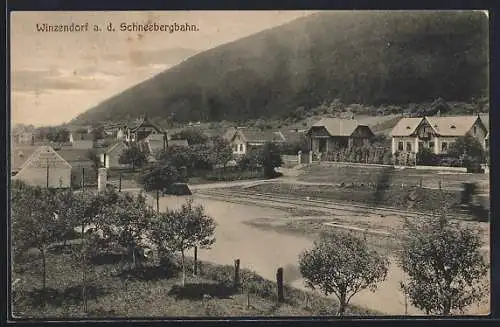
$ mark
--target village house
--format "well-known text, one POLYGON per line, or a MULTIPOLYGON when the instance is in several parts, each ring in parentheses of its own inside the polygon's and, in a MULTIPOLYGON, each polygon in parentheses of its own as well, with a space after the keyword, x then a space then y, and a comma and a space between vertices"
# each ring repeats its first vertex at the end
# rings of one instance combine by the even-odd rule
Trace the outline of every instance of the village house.
POLYGON ((82 149, 64 148, 56 151, 71 167, 71 186, 81 186, 84 179, 85 185, 92 186, 96 185, 97 181, 97 172, 95 163, 91 157, 91 153, 89 149, 82 149))
POLYGON ((12 148, 11 155, 11 162, 12 180, 19 180, 33 186, 56 188, 66 188, 70 187, 71 183, 72 166, 59 154, 50 146, 12 148))
POLYGON ((70 134, 70 142, 72 146, 72 148, 77 149, 92 149, 94 146, 94 141, 93 134, 87 133, 76 132, 70 134))
POLYGON ((129 166, 125 164, 120 164, 119 159, 123 152, 128 146, 126 142, 122 141, 117 141, 111 145, 106 148, 100 149, 99 148, 98 153, 100 164, 106 168, 125 168, 129 166))
POLYGON ((152 122, 145 116, 134 123, 129 126, 128 125, 126 139, 129 142, 136 142, 140 141, 144 139, 151 134, 164 134, 164 131, 158 126, 152 122))
POLYGON ((396 125, 391 132, 392 142, 392 153, 418 153, 421 148, 428 148, 435 154, 439 154, 446 153, 450 145, 459 137, 470 135, 474 137, 486 148, 488 144, 487 140, 488 130, 483 121, 479 116, 438 116, 434 117, 402 118, 396 125))
POLYGON ((104 134, 118 140, 124 139, 127 135, 127 124, 123 123, 111 123, 103 126, 104 134))
POLYGON ((348 147, 368 145, 374 136, 374 134, 368 126, 360 123, 354 119, 328 118, 324 118, 311 126, 307 132, 311 150, 316 153, 327 153, 338 148, 344 148, 348 147))
POLYGON ((487 132, 484 139, 484 146, 486 151, 489 151, 489 146, 490 148, 489 141, 489 134, 490 129, 489 122, 489 115, 487 114, 483 115, 480 115, 480 117, 484 125, 487 130, 487 132))
POLYGON ((233 150, 233 155, 244 155, 252 148, 259 147, 269 142, 278 144, 283 143, 286 141, 285 137, 280 131, 262 130, 252 128, 238 127, 232 127, 224 134, 223 138, 227 140, 230 144, 233 150))
POLYGON ((395 126, 391 134, 392 138, 392 152, 407 152, 416 153, 423 147, 431 149, 433 153, 438 154, 446 153, 448 146, 459 137, 469 135, 475 137, 486 149, 487 145, 488 129, 481 118, 477 116, 450 116, 448 117, 434 117, 404 118, 395 126))
POLYGON ((11 134, 12 140, 13 143, 17 144, 34 145, 35 141, 35 136, 34 132, 30 131, 16 131, 11 134))

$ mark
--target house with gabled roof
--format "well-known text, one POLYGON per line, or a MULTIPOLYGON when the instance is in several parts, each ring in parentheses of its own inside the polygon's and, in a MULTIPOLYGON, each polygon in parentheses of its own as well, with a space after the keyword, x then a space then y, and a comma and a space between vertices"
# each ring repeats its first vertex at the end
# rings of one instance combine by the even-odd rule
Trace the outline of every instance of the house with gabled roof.
POLYGON ((41 146, 34 149, 25 150, 12 148, 11 155, 11 168, 14 174, 12 180, 20 180, 30 185, 35 186, 54 188, 66 188, 70 187, 71 183, 72 166, 59 154, 51 146, 41 146))
POLYGON ((150 121, 146 115, 144 116, 133 123, 128 125, 127 131, 127 135, 126 140, 130 142, 137 142, 143 140, 148 136, 152 134, 164 134, 163 129, 154 123, 150 121))
POLYGON ((128 167, 128 165, 119 163, 119 159, 121 155, 128 147, 127 142, 119 140, 105 148, 98 149, 99 160, 102 166, 106 168, 121 168, 128 167))
POLYGON ((391 132, 392 142, 392 153, 417 153, 422 148, 429 148, 433 153, 437 154, 446 153, 450 145, 459 137, 470 135, 474 137, 484 146, 488 130, 483 121, 479 116, 437 116, 433 117, 403 118, 398 122, 391 132))
POLYGON ((368 145, 374 136, 374 134, 368 126, 360 123, 354 119, 330 118, 323 118, 312 125, 306 133, 309 139, 311 150, 316 153, 327 153, 336 149, 357 146, 368 145))
POLYGON ((280 131, 266 130, 262 130, 253 128, 239 127, 233 127, 224 133, 223 138, 227 140, 231 145, 233 149, 233 154, 238 155, 244 155, 253 147, 258 147, 262 146, 268 142, 277 144, 284 143, 286 140, 284 136, 280 131))

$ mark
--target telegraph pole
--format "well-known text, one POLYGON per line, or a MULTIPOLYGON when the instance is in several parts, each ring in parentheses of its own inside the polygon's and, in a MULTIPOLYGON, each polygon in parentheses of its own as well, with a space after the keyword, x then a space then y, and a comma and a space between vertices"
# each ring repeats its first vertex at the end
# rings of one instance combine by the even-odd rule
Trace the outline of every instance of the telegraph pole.
POLYGON ((47 157, 46 162, 46 187, 48 190, 49 186, 49 160, 47 157))

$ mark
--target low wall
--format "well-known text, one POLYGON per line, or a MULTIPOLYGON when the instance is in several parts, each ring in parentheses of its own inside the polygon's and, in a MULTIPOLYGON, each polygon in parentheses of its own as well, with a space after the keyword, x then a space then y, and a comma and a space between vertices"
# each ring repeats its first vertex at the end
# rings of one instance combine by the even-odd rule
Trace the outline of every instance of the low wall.
POLYGON ((418 170, 428 170, 443 171, 447 171, 460 172, 467 173, 467 168, 463 167, 456 167, 436 166, 415 166, 414 168, 418 170))
POLYGON ((372 168, 383 168, 394 167, 393 165, 375 164, 356 163, 354 162, 346 162, 326 161, 319 161, 320 165, 331 167, 337 166, 340 167, 350 166, 372 168))

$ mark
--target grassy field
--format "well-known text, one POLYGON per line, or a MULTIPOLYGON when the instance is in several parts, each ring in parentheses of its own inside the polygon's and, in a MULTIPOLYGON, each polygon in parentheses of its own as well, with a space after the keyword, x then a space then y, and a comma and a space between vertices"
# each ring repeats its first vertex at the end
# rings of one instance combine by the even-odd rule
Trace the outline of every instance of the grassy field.
POLYGON ((315 164, 304 168, 299 180, 311 182, 344 184, 357 183, 385 183, 393 185, 419 185, 422 180, 422 186, 437 188, 440 181, 443 188, 450 187, 450 188, 461 187, 463 182, 477 182, 485 188, 489 188, 489 174, 442 173, 431 171, 408 169, 401 170, 391 167, 368 167, 346 166, 330 166, 322 164, 315 164))
MULTIPOLYGON (((262 193, 270 193, 274 194, 295 196, 301 198, 309 197, 313 199, 319 199, 332 200, 350 203, 364 204, 374 206, 392 207, 400 209, 408 209, 422 211, 432 211, 442 207, 440 190, 422 189, 418 187, 407 187, 403 189, 399 187, 393 187, 378 189, 377 187, 365 185, 347 185, 343 187, 330 185, 302 185, 279 183, 266 183, 248 187, 247 190, 262 193)), ((459 206, 460 201, 460 192, 454 191, 443 191, 443 195, 446 202, 454 208, 459 206)))
MULTIPOLYGON (((250 293, 246 291, 234 291, 230 279, 232 266, 219 266, 207 263, 200 263, 200 272, 197 277, 188 274, 186 285, 181 287, 178 268, 170 269, 151 263, 146 264, 144 268, 131 271, 122 270, 116 258, 96 261, 88 273, 88 312, 84 314, 81 298, 81 273, 78 268, 80 264, 67 254, 49 254, 47 262, 47 306, 42 305, 40 260, 33 260, 28 264, 13 271, 13 279, 19 278, 21 282, 16 287, 13 305, 14 316, 21 318, 72 318, 137 317, 184 317, 257 316, 302 316, 335 314, 337 306, 336 301, 312 294, 304 301, 306 293, 285 286, 286 303, 277 306, 275 295, 275 284, 247 271, 242 270, 242 281, 253 279, 262 287, 250 293)), ((366 310, 353 307, 349 310, 353 315, 375 314, 366 310)))

